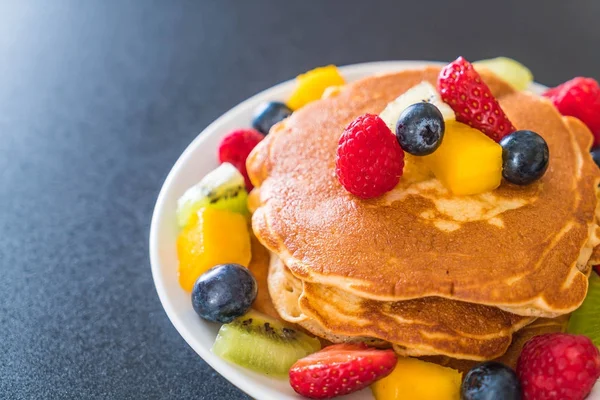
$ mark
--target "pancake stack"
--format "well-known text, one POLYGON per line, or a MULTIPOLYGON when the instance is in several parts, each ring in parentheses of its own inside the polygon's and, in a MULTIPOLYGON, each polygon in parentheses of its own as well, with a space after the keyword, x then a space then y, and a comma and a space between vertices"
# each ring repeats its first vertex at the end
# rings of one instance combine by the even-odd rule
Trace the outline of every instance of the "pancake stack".
POLYGON ((585 299, 591 262, 600 261, 597 188, 600 174, 589 153, 593 136, 579 120, 561 116, 551 103, 537 95, 516 91, 491 73, 482 72, 482 76, 517 129, 531 129, 543 136, 550 149, 550 166, 542 179, 528 186, 503 185, 491 192, 470 196, 454 196, 434 177, 425 170, 417 157, 407 156, 405 171, 397 187, 378 199, 362 200, 346 192, 335 177, 335 154, 340 134, 355 117, 367 113, 379 114, 388 103, 421 81, 436 82, 440 67, 430 67, 370 77, 346 86, 329 97, 307 105, 277 125, 249 156, 246 166, 255 188, 251 195, 253 231, 260 242, 271 252, 267 285, 275 308, 282 319, 298 324, 314 334, 331 342, 363 341, 376 346, 392 346, 399 355, 429 357, 444 365, 461 364, 457 360, 489 360, 503 357, 508 364, 526 339, 538 333, 561 330, 570 313, 585 299))

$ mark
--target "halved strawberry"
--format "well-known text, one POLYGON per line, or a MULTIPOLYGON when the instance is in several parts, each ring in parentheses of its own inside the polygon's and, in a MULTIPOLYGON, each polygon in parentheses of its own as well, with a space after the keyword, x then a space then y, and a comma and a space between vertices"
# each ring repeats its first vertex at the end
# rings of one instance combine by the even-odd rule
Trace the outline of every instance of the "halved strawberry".
POLYGON ((297 361, 290 370, 290 384, 296 392, 306 397, 317 399, 326 399, 344 395, 360 390, 370 385, 375 381, 384 377, 391 373, 396 364, 397 358, 393 350, 382 350, 374 348, 370 348, 363 344, 340 344, 327 347, 320 351, 297 361))
POLYGON ((516 130, 492 94, 491 91, 471 64, 461 56, 458 59, 444 67, 438 77, 437 86, 442 98, 455 112, 457 121, 467 124, 483 132, 497 143, 505 136, 516 130))

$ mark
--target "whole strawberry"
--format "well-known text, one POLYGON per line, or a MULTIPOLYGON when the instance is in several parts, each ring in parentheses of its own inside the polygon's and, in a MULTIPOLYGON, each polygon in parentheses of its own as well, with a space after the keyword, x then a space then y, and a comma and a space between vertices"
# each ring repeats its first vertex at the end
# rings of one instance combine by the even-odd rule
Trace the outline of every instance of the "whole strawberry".
POLYGON ((237 168, 244 177, 247 190, 250 191, 253 187, 253 186, 248 177, 246 166, 246 159, 255 146, 265 137, 254 129, 240 129, 231 132, 222 139, 218 148, 218 157, 220 163, 229 162, 237 168))
POLYGON ((594 146, 600 144, 600 87, 597 81, 591 78, 577 77, 545 92, 543 95, 551 100, 562 115, 576 117, 586 124, 594 136, 594 146))
POLYGON ((392 349, 382 350, 370 348, 363 344, 340 344, 327 347, 320 351, 297 361, 291 368, 289 374, 291 385, 296 392, 303 396, 316 399, 327 399, 348 394, 367 387, 377 380, 389 375, 396 365, 397 357, 392 349))
POLYGON ((438 77, 437 86, 442 98, 455 112, 457 121, 467 124, 483 132, 492 139, 498 142, 505 136, 516 130, 492 94, 490 89, 483 81, 471 63, 460 56, 458 59, 444 67, 438 77))
POLYGON ((380 196, 389 191, 397 185, 403 172, 404 162, 404 152, 395 137, 382 119, 378 115, 365 114, 355 119, 344 131, 339 140, 336 156, 336 174, 339 181, 346 190, 360 198, 367 199, 380 196))
POLYGON ((517 364, 517 374, 521 382, 524 400, 544 400, 548 399, 567 400, 583 400, 590 392, 596 381, 600 376, 600 353, 590 339, 584 336, 558 333, 535 336, 525 344, 517 364))

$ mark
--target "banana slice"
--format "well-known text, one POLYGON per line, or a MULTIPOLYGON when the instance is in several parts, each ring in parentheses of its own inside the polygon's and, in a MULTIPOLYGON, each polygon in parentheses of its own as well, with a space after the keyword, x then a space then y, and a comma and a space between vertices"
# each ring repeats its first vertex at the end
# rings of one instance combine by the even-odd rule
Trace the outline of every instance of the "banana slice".
POLYGON ((428 82, 423 81, 419 84, 411 88, 403 94, 388 104, 384 110, 379 115, 393 133, 395 133, 396 125, 398 119, 401 114, 407 107, 420 102, 428 102, 434 104, 441 112, 445 120, 455 120, 455 114, 450 106, 443 102, 436 88, 428 82))

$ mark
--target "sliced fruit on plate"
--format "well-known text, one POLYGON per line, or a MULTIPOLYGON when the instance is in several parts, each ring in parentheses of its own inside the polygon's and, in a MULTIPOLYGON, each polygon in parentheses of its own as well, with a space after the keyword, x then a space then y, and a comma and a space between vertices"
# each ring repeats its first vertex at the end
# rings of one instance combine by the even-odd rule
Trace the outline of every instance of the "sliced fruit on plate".
POLYGON ((191 220, 194 214, 200 209, 204 207, 212 207, 227 210, 245 215, 248 215, 247 202, 247 193, 244 187, 244 178, 240 172, 230 163, 225 163, 209 173, 197 184, 188 189, 178 200, 177 213, 177 219, 180 227, 185 227, 191 220))
POLYGON ((397 98, 389 103, 379 116, 386 124, 390 129, 392 133, 396 133, 396 125, 401 114, 410 106, 417 103, 426 102, 435 105, 439 110, 443 116, 444 120, 455 120, 455 114, 450 106, 443 102, 436 88, 428 82, 424 81, 408 90, 397 98))
POLYGON ((252 123, 253 128, 266 136, 274 125, 282 121, 291 115, 292 111, 288 106, 281 102, 271 101, 261 105, 255 112, 252 123))
POLYGON ((433 154, 423 157, 425 162, 441 182, 453 193, 457 195, 471 195, 485 192, 495 189, 500 185, 502 178, 502 147, 478 130, 456 121, 447 121, 443 143, 433 154))
POLYGON ((340 344, 329 346, 318 352, 300 360, 292 366, 289 373, 291 385, 296 392, 306 397, 318 399, 326 399, 344 395, 366 388, 375 381, 384 377, 391 373, 396 363, 397 356, 392 349, 382 350, 368 347, 362 344, 340 344))
POLYGON ((533 81, 533 74, 526 66, 513 59, 505 57, 499 57, 495 58, 482 60, 472 63, 477 71, 481 66, 491 71, 510 84, 517 90, 525 90, 533 81))
POLYGON ((363 199, 375 198, 382 195, 396 186, 403 172, 404 162, 404 152, 384 122, 378 115, 365 114, 358 117, 347 126, 340 137, 336 154, 336 174, 340 183, 346 190, 354 195, 363 199))
POLYGON ((472 368, 466 375, 461 387, 461 400, 478 400, 491 399, 514 400, 521 400, 521 385, 515 372, 509 367, 501 363, 491 361, 482 363, 472 368))
POLYGON ((231 163, 241 173, 245 181, 247 191, 253 190, 253 186, 248 176, 246 166, 246 161, 248 156, 254 148, 261 142, 264 137, 261 133, 254 129, 237 129, 224 136, 218 146, 218 158, 220 163, 231 163))
POLYGON ((592 273, 589 280, 589 286, 587 295, 582 305, 575 311, 571 315, 567 329, 567 332, 575 334, 582 334, 587 336, 593 341, 596 346, 600 346, 600 278, 596 273, 592 273))
POLYGON ((549 149, 545 140, 538 134, 532 131, 526 130, 518 130, 504 137, 499 143, 503 150, 503 177, 510 182, 519 185, 527 185, 541 178, 545 173, 549 164, 549 149))
POLYGON ((288 100, 287 104, 292 110, 296 110, 313 101, 320 99, 325 91, 328 87, 342 85, 346 82, 339 72, 336 66, 332 65, 322 67, 319 67, 300 75, 296 79, 296 88, 288 100))
POLYGON ((402 400, 406 399, 415 400, 459 400, 460 395, 461 373, 453 369, 445 367, 413 358, 408 358, 400 357, 392 373, 386 377, 374 383, 371 388, 376 400, 402 400))
POLYGON ((600 145, 600 86, 594 78, 576 77, 556 87, 547 90, 542 96, 549 98, 562 115, 575 117, 581 120, 590 130, 594 136, 594 146, 600 145))
POLYGON ((517 375, 521 381, 523 399, 528 400, 558 399, 581 400, 586 398, 600 376, 600 351, 587 336, 561 333, 551 333, 533 337, 524 346, 517 364, 517 375))
POLYGON ((177 252, 179 263, 179 282, 183 289, 190 292, 199 276, 217 264, 235 263, 248 267, 251 257, 250 236, 248 230, 246 218, 239 213, 208 207, 199 210, 192 218, 190 222, 180 233, 177 239, 177 252))
POLYGON ((277 377, 286 377, 292 365, 300 359, 320 350, 321 346, 318 339, 311 337, 295 328, 255 311, 250 312, 228 324, 222 325, 212 348, 213 353, 231 362, 258 372, 277 377))
POLYGON ((461 56, 459 58, 446 66, 440 72, 437 84, 441 97, 455 112, 457 121, 462 122, 483 132, 498 143, 503 137, 513 132, 515 128, 502 109, 489 88, 471 64, 461 56))
POLYGON ((443 139, 445 128, 445 124, 443 116, 440 111, 435 105, 425 102, 421 102, 410 106, 402 112, 397 122, 395 133, 398 142, 403 150, 408 153, 417 156, 422 156, 432 154, 441 144, 443 139))
POLYGON ((199 277, 195 283, 192 292, 192 304, 195 311, 201 318, 213 322, 228 323, 248 312, 257 296, 258 285, 254 276, 247 268, 238 264, 223 264, 210 269, 199 277))

